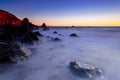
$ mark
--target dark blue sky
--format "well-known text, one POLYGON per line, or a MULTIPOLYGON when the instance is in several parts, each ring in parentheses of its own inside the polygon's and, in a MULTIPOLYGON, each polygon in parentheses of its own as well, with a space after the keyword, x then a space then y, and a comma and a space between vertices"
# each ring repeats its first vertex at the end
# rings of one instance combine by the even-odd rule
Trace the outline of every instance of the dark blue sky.
POLYGON ((72 25, 72 24, 69 23, 73 23, 73 25, 95 25, 100 25, 99 23, 100 21, 103 25, 103 22, 98 20, 101 20, 106 21, 105 25, 108 24, 107 19, 115 19, 114 22, 120 20, 115 18, 120 18, 120 0, 0 0, 0 8, 8 11, 14 14, 20 18, 28 17, 33 23, 40 24, 43 22, 47 22, 50 25, 72 25), (94 24, 95 23, 89 24, 91 23, 87 21, 96 21, 96 20, 98 21, 94 24), (84 22, 81 22, 82 21, 84 22), (67 23, 64 23, 65 22, 67 23))

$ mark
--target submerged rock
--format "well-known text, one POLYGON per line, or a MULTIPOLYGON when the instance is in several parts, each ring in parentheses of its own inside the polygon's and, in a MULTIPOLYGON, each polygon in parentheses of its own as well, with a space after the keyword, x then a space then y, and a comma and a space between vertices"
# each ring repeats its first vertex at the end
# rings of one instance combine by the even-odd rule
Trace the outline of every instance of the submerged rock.
POLYGON ((53 41, 61 41, 61 39, 59 38, 52 38, 53 41))
POLYGON ((53 34, 57 34, 57 31, 54 31, 53 34))
POLYGON ((73 34, 70 34, 71 37, 80 37, 75 33, 71 33, 73 34))
POLYGON ((70 62, 69 65, 70 68, 73 73, 83 78, 89 78, 98 77, 102 75, 103 75, 103 73, 102 69, 101 69, 98 67, 88 64, 82 64, 78 62, 74 61, 75 62, 70 62))
POLYGON ((12 43, 0 42, 0 51, 1 49, 0 54, 0 62, 10 61, 14 62, 18 62, 27 58, 31 55, 31 51, 27 48, 23 46, 18 45, 14 43, 12 43))

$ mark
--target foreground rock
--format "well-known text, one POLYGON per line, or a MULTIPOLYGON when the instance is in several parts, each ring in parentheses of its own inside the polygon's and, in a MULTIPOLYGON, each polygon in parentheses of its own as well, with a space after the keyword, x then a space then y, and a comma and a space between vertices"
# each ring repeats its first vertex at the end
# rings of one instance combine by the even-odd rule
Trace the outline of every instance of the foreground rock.
POLYGON ((27 48, 23 46, 20 46, 16 44, 7 42, 0 42, 0 51, 1 49, 0 54, 0 62, 8 62, 6 61, 18 62, 24 60, 30 56, 31 55, 31 51, 27 48))
POLYGON ((82 64, 82 66, 79 62, 73 61, 75 62, 70 62, 69 66, 72 72, 77 75, 83 78, 90 78, 91 79, 95 77, 99 77, 99 76, 103 75, 103 73, 102 69, 101 69, 98 67, 88 64, 82 64))

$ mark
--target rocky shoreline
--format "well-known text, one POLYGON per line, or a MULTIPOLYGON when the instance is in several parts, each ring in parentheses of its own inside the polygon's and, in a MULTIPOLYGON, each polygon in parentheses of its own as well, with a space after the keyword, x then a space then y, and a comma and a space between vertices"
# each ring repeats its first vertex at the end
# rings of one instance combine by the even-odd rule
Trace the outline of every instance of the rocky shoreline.
POLYGON ((46 27, 46 25, 44 22, 43 24, 40 28, 40 26, 37 26, 31 23, 28 18, 24 18, 23 20, 18 19, 17 17, 10 13, 3 10, 0 10, 0 51, 1 49, 0 56, 0 62, 8 61, 17 62, 18 62, 25 59, 26 58, 31 55, 31 51, 29 49, 22 45, 17 44, 20 43, 22 43, 33 44, 37 42, 38 40, 39 42, 39 36, 44 36, 42 35, 38 32, 33 32, 34 29, 37 29, 42 28, 43 30, 47 30, 50 28, 46 27))

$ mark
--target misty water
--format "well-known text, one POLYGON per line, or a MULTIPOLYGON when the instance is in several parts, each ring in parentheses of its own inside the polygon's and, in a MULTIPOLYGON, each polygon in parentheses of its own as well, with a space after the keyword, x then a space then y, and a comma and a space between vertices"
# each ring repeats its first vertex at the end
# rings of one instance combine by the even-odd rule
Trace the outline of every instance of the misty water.
POLYGON ((0 64, 0 80, 92 80, 90 79, 84 79, 71 73, 68 67, 70 61, 78 61, 82 63, 87 63, 95 65, 101 67, 104 72, 102 77, 98 79, 93 79, 96 80, 119 80, 120 78, 120 32, 120 28, 51 28, 50 30, 46 31, 39 30, 44 36, 45 37, 40 37, 40 41, 36 44, 32 45, 24 45, 26 46, 31 50, 33 54, 26 60, 22 62, 18 63, 8 63, 0 64), (61 39, 63 41, 57 42, 53 41, 48 37, 53 37, 53 38, 57 37, 61 39), (72 37, 68 36, 72 33, 76 33, 79 37, 72 37), (57 31, 57 34, 53 34, 54 31, 57 31))

